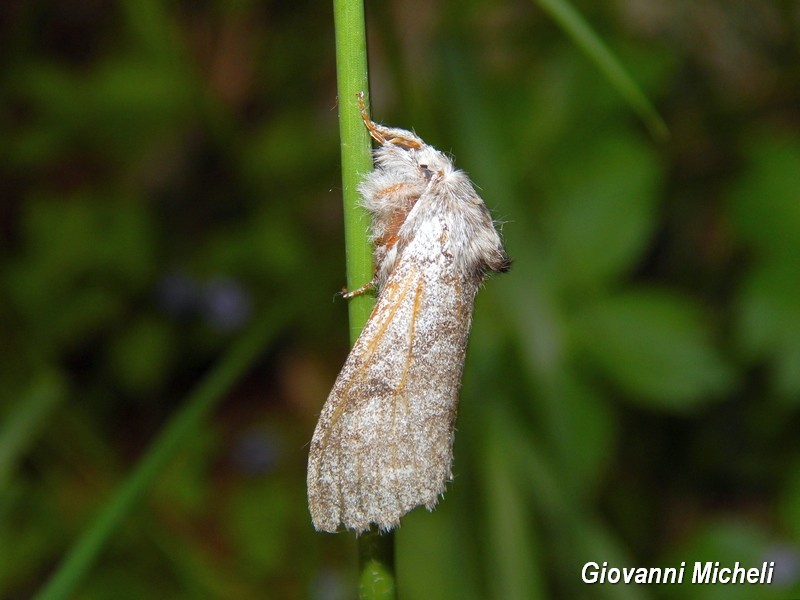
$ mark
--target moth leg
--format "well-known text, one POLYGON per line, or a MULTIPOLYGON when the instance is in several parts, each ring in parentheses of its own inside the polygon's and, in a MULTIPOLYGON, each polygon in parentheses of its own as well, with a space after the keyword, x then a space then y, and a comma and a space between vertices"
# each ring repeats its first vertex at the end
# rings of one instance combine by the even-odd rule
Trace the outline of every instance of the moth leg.
POLYGON ((369 291, 376 289, 377 285, 377 280, 375 275, 370 281, 356 289, 349 292, 346 288, 343 288, 342 293, 342 297, 346 299, 350 299, 363 294, 369 291))

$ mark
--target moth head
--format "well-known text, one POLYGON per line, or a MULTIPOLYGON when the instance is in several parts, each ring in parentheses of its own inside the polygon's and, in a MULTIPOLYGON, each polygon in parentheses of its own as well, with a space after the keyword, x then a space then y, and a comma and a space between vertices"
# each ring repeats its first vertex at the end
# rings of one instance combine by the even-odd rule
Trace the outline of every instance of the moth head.
POLYGON ((453 168, 452 163, 443 153, 430 146, 426 145, 417 151, 411 151, 414 155, 414 161, 420 174, 426 181, 430 182, 434 177, 440 178, 449 173, 453 168))

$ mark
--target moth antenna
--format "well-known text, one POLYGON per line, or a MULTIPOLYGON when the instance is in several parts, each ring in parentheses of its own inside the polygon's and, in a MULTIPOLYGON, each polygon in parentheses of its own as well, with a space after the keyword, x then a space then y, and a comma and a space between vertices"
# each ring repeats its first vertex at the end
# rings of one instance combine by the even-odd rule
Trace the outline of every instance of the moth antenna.
POLYGON ((378 125, 371 120, 367 112, 364 97, 364 92, 360 90, 357 94, 361 116, 372 138, 382 145, 386 144, 386 138, 380 133, 378 125))

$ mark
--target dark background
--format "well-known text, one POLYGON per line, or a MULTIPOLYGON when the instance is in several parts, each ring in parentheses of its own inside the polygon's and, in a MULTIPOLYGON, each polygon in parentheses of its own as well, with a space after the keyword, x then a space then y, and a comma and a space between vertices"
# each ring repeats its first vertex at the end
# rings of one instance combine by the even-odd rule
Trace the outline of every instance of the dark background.
MULTIPOLYGON (((576 2, 579 9, 655 103, 673 135, 657 142, 599 72, 533 1, 369 1, 367 5, 373 113, 377 121, 414 130, 467 170, 502 227, 514 269, 488 281, 478 298, 462 393, 453 480, 437 511, 409 514, 396 536, 400 596, 416 598, 789 598, 800 594, 800 7, 797 3, 742 0, 576 2), (774 586, 768 590, 739 586, 584 586, 579 567, 588 560, 619 566, 676 566, 682 561, 777 562, 774 586)), ((355 588, 355 536, 315 534, 305 506, 305 460, 316 417, 347 351, 346 303, 334 295, 345 284, 332 8, 328 3, 262 1, 10 0, 0 6, 0 332, 0 598, 30 598, 207 372, 260 315, 282 314, 268 346, 128 516, 79 587, 77 598, 353 598, 355 588)))

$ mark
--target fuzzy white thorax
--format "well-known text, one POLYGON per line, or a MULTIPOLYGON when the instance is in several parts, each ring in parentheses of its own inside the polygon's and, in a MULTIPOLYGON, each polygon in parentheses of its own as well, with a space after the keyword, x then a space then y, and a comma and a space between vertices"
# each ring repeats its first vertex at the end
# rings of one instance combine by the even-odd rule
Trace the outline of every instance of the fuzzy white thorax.
POLYGON ((391 129, 392 132, 402 134, 418 142, 421 147, 417 149, 391 143, 380 146, 375 152, 375 170, 369 173, 359 188, 363 198, 363 205, 372 215, 372 239, 376 246, 376 264, 378 285, 383 284, 393 269, 404 248, 421 224, 436 216, 442 217, 449 234, 446 251, 452 256, 455 268, 465 276, 481 276, 488 271, 500 271, 507 267, 507 257, 490 215, 467 175, 454 167, 453 162, 443 153, 404 130, 391 129), (403 215, 402 224, 396 232, 397 240, 385 249, 379 242, 398 215, 403 215))

